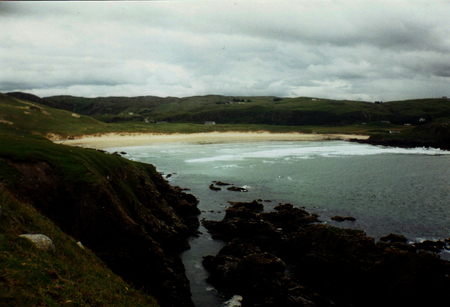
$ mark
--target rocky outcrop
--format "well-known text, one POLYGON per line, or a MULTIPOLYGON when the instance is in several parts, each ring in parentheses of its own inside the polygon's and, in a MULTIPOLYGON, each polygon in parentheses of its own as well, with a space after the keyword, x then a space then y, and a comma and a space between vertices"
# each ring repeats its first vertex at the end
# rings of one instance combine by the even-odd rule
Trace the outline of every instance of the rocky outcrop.
POLYGON ((390 234, 384 242, 377 242, 360 230, 342 229, 318 223, 317 217, 291 205, 281 205, 276 207, 277 212, 267 212, 259 213, 250 208, 254 206, 249 204, 249 209, 245 205, 228 207, 226 215, 222 221, 204 221, 203 223, 214 238, 221 238, 229 243, 215 256, 206 256, 203 263, 210 273, 209 282, 217 287, 220 291, 229 296, 237 294, 243 296, 243 306, 401 306, 405 305, 424 306, 434 306, 445 299, 450 288, 450 264, 434 254, 418 250, 416 246, 404 243, 401 236, 390 234))
POLYGON ((31 204, 52 220, 65 232, 81 242, 98 256, 115 272, 137 288, 142 289, 156 298, 161 306, 193 306, 189 285, 179 253, 190 247, 186 238, 196 234, 199 225, 197 200, 194 196, 184 193, 180 188, 170 186, 152 166, 127 161, 119 157, 93 151, 89 156, 96 164, 81 155, 73 159, 71 166, 76 172, 85 165, 88 170, 78 178, 65 179, 68 175, 53 161, 16 160, 5 157, 0 162, 9 167, 14 174, 14 184, 5 184, 12 194, 24 202, 31 204))

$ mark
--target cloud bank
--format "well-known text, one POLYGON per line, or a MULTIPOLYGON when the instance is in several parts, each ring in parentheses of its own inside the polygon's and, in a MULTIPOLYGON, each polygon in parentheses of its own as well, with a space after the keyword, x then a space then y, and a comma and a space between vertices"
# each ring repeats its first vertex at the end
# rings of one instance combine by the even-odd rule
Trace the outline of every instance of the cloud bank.
POLYGON ((241 96, 268 95, 287 97, 303 96, 370 101, 449 96, 450 63, 450 1, 444 1, 326 1, 281 0, 277 1, 201 1, 123 2, 0 2, 0 58, 0 92, 25 91, 41 96, 65 94, 90 97, 151 95, 160 96, 187 96, 213 94, 241 96))

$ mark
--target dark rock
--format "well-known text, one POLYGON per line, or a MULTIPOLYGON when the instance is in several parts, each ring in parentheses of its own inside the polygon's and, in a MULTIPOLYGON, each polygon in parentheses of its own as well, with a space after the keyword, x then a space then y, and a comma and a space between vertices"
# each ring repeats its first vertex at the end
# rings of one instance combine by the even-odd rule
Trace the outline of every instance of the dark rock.
POLYGON ((264 206, 257 201, 255 200, 251 201, 253 202, 228 202, 234 207, 232 208, 236 209, 244 207, 249 210, 255 213, 257 213, 263 211, 264 207, 264 206))
POLYGON ((215 187, 212 183, 209 187, 209 189, 216 191, 220 191, 222 189, 219 187, 215 187))
POLYGON ((231 185, 230 183, 225 183, 220 181, 216 181, 218 182, 215 182, 215 184, 220 186, 231 185))
POLYGON ((342 217, 342 216, 337 215, 333 217, 330 218, 333 220, 340 222, 348 220, 349 221, 356 221, 356 218, 350 216, 346 217, 342 217))
POLYGON ((395 242, 406 243, 407 241, 407 239, 402 235, 401 235, 390 233, 390 234, 386 236, 380 237, 380 241, 387 242, 389 241, 393 243, 395 242))
POLYGON ((230 187, 229 187, 226 189, 230 191, 243 192, 248 192, 248 190, 242 187, 238 187, 232 186, 230 187))
POLYGON ((317 222, 319 222, 317 214, 310 214, 306 211, 302 209, 298 208, 294 208, 291 204, 287 204, 283 205, 280 204, 273 208, 278 212, 270 212, 261 214, 261 217, 265 220, 271 223, 275 228, 280 229, 285 233, 289 233, 296 230, 301 226, 317 222))
POLYGON ((444 249, 447 245, 446 242, 440 241, 435 241, 425 240, 425 241, 418 243, 414 243, 414 248, 415 246, 418 250, 419 249, 436 253, 438 253, 444 249))
MULTIPOLYGON (((406 305, 421 306, 433 306, 446 299, 450 286, 450 263, 430 253, 425 252, 417 253, 416 247, 405 243, 405 239, 400 236, 391 234, 384 239, 390 243, 380 241, 375 244, 375 240, 360 230, 344 229, 316 223, 317 217, 289 204, 276 207, 277 212, 260 213, 251 211, 245 207, 230 207, 222 221, 203 221, 204 225, 214 237, 219 237, 229 242, 215 257, 209 255, 203 262, 211 275, 207 280, 225 294, 239 294, 243 296, 243 306, 400 306, 406 305)), ((432 248, 446 242, 427 242, 432 248)))

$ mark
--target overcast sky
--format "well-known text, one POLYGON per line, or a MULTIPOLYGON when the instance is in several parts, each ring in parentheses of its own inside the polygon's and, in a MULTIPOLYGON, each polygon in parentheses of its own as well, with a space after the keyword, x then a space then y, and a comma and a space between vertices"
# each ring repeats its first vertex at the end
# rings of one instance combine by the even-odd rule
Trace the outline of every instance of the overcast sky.
POLYGON ((239 96, 266 95, 285 97, 305 96, 327 98, 371 101, 450 96, 450 0, 417 1, 409 0, 328 0, 220 1, 85 2, 0 2, 0 92, 25 91, 42 97, 63 94, 89 97, 106 96, 131 96, 146 95, 183 97, 197 95, 215 94, 239 96))

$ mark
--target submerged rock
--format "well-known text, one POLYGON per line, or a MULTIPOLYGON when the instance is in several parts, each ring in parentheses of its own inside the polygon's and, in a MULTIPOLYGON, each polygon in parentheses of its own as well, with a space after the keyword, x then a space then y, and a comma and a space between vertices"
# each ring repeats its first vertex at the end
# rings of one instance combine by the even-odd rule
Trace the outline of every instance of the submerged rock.
POLYGON ((211 184, 209 187, 209 189, 216 191, 220 191, 222 189, 219 187, 215 187, 214 184, 211 184))
POLYGON ((231 191, 242 192, 248 192, 248 190, 242 187, 230 186, 232 187, 228 187, 227 190, 231 191))
POLYGON ((333 217, 331 217, 331 219, 336 221, 338 222, 347 221, 345 220, 352 221, 356 221, 356 218, 350 216, 346 217, 342 217, 342 216, 337 215, 333 217))

